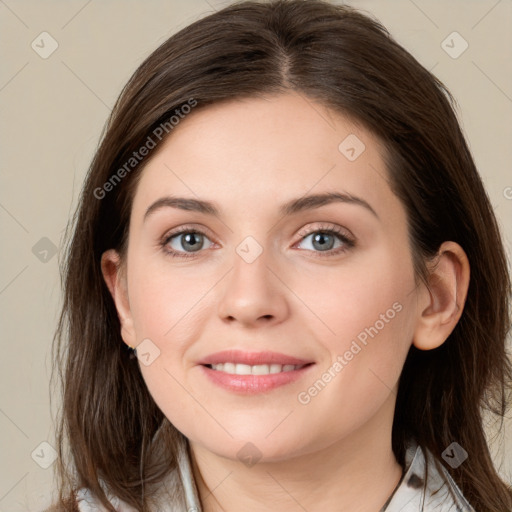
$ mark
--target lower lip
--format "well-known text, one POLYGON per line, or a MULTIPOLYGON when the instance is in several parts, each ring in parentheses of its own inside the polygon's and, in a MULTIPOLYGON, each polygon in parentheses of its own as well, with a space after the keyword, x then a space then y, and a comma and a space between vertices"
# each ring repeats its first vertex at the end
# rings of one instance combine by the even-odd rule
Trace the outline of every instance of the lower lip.
POLYGON ((280 386, 294 382, 304 376, 315 364, 310 364, 299 369, 290 371, 264 375, 238 375, 226 373, 222 371, 214 370, 206 366, 201 365, 202 370, 211 381, 221 387, 230 391, 242 394, 256 394, 272 390, 280 386))

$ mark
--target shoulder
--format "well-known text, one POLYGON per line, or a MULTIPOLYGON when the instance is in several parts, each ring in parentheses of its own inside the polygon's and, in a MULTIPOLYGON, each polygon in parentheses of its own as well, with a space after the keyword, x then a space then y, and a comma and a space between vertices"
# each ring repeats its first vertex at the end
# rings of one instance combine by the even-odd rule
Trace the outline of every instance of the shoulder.
MULTIPOLYGON (((168 472, 167 476, 161 481, 151 497, 152 504, 149 509, 161 512, 181 512, 185 510, 192 512, 201 512, 200 502, 192 470, 188 440, 184 437, 178 440, 176 453, 177 461, 176 467, 168 472)), ((83 487, 76 492, 77 512, 107 512, 97 497, 90 489, 83 487)), ((118 512, 137 512, 137 510, 110 492, 107 486, 100 479, 100 484, 113 508, 118 512)))
MULTIPOLYGON (((154 505, 154 510, 158 510, 158 512, 178 512, 183 510, 182 505, 180 500, 175 498, 176 494, 173 490, 177 484, 175 472, 167 479, 162 484, 161 490, 154 500, 157 505, 154 505)), ((89 489, 84 487, 78 490, 76 494, 77 512, 108 512, 106 508, 101 504, 97 496, 89 489)), ((118 497, 106 492, 108 500, 116 512, 138 512, 138 510, 125 502, 118 497)))
MULTIPOLYGON (((80 488, 76 494, 76 501, 78 509, 78 512, 107 512, 107 510, 100 502, 94 493, 89 488, 80 488)), ((117 497, 111 495, 107 495, 110 503, 117 512, 137 512, 135 509, 124 502, 117 497)))
POLYGON ((43 510, 43 512, 79 512, 77 503, 75 499, 66 499, 63 501, 53 503, 43 510))
MULTIPOLYGON (((159 483, 155 494, 151 496, 152 504, 149 509, 161 512, 181 512, 185 510, 197 512, 201 511, 196 487, 192 471, 187 442, 183 441, 178 445, 177 466, 167 474, 164 480, 159 483)), ((83 487, 76 492, 77 512, 108 512, 90 489, 83 487)), ((105 484, 100 482, 110 503, 117 512, 137 512, 137 510, 110 492, 105 484)))

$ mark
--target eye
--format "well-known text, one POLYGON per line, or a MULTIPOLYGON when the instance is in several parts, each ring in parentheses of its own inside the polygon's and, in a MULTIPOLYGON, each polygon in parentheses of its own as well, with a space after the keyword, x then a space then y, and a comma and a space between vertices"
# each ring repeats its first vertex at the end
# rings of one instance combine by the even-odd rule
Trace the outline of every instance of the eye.
MULTIPOLYGON (((347 232, 336 226, 326 226, 328 227, 321 226, 314 230, 304 231, 298 233, 302 238, 298 245, 302 245, 309 237, 313 236, 311 243, 311 249, 306 248, 321 257, 335 256, 344 252, 355 246, 355 241, 347 232), (337 239, 340 243, 337 248, 333 247, 337 239)), ((209 240, 205 233, 199 229, 188 226, 183 226, 164 236, 161 245, 164 252, 171 257, 186 258, 194 257, 204 249, 204 239, 209 240)))
POLYGON ((355 240, 340 228, 336 226, 332 226, 330 227, 321 227, 317 229, 299 233, 303 237, 300 243, 302 243, 309 238, 312 237, 310 245, 312 249, 305 248, 316 253, 319 257, 334 256, 344 252, 355 246, 355 240), (334 246, 336 239, 342 243, 335 249, 334 246))
POLYGON ((200 252, 204 247, 204 238, 207 238, 205 233, 197 229, 184 226, 165 236, 161 244, 164 252, 173 257, 186 258, 195 257, 195 253, 200 252), (184 251, 179 250, 180 246, 184 251))

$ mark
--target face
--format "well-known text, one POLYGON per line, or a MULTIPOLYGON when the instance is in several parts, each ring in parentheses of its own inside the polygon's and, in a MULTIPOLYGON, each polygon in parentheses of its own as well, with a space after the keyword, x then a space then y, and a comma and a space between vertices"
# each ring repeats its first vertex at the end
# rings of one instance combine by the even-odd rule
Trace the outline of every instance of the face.
POLYGON ((291 94, 219 104, 188 114, 145 167, 133 200, 126 265, 127 299, 122 321, 124 342, 138 347, 139 366, 151 395, 172 424, 196 445, 232 460, 247 442, 255 444, 264 460, 278 460, 323 449, 359 432, 374 433, 391 423, 398 378, 413 338, 417 301, 405 209, 389 187, 379 141, 351 120, 299 95, 291 94), (310 195, 338 194, 330 203, 305 199, 310 195), (207 201, 217 212, 197 209, 191 201, 207 201), (154 202, 170 197, 190 200, 180 203, 154 202))

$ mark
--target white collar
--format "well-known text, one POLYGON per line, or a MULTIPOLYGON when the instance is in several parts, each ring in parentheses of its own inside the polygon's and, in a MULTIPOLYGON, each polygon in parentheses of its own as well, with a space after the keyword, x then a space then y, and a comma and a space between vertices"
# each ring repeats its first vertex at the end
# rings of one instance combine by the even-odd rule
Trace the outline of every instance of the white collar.
POLYGON ((405 468, 401 479, 385 505, 380 512, 475 512, 465 498, 442 463, 442 475, 437 469, 434 463, 434 457, 430 451, 426 449, 428 460, 428 479, 425 493, 424 490, 425 476, 425 458, 422 449, 415 441, 411 439, 407 448, 405 456, 405 468), (454 493, 455 498, 451 495, 450 490, 454 493))

